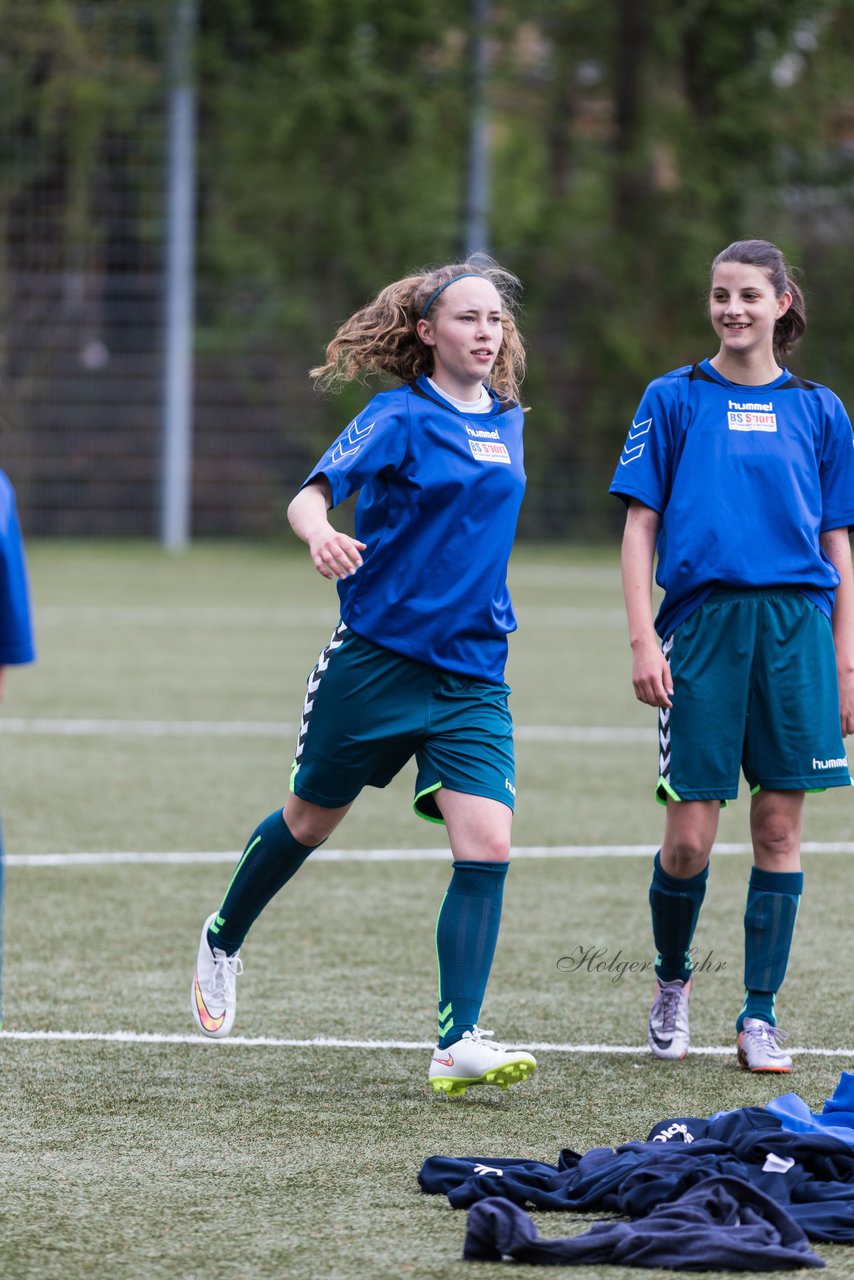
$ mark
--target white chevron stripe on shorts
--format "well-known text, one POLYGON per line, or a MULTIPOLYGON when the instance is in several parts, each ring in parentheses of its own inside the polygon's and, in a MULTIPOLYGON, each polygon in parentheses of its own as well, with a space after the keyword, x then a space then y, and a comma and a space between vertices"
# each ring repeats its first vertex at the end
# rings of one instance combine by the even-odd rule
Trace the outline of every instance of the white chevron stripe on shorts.
POLYGON ((307 679, 307 690, 300 719, 293 766, 298 768, 303 750, 305 738, 316 694, 323 673, 327 668, 331 654, 342 644, 347 625, 341 621, 336 627, 327 645, 322 651, 314 668, 307 679))
MULTIPOLYGON (((661 707, 659 711, 659 777, 668 783, 670 776, 671 750, 670 708, 661 707)), ((671 634, 663 643, 662 650, 664 657, 668 660, 673 644, 673 637, 671 634)))

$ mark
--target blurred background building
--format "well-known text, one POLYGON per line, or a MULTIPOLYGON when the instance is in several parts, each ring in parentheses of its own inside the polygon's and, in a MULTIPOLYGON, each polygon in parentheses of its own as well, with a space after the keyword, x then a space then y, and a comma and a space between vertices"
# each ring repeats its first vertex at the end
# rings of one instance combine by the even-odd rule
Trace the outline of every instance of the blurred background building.
POLYGON ((0 69, 0 463, 15 482, 29 535, 163 536, 168 353, 174 355, 175 169, 192 235, 190 293, 194 316, 189 411, 192 426, 188 529, 194 536, 272 536, 284 529, 287 502, 315 458, 366 397, 360 386, 333 398, 316 396, 307 376, 339 322, 394 276, 458 256, 474 236, 525 283, 523 326, 529 348, 528 494, 520 532, 529 537, 597 539, 615 534, 621 515, 606 489, 633 410, 649 378, 714 351, 704 311, 708 264, 724 243, 750 235, 776 239, 804 272, 811 327, 791 367, 854 400, 854 5, 846 2, 753 0, 518 0, 420 5, 364 0, 67 0, 4 0, 0 69), (193 119, 190 138, 176 122, 176 91, 193 119))

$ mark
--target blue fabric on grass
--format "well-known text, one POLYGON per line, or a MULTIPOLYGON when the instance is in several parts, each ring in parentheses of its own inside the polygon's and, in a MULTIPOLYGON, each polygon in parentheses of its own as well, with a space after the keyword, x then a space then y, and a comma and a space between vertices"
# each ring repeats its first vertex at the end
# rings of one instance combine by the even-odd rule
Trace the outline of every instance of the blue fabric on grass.
POLYGON ((698 1138, 712 1138, 719 1141, 729 1142, 741 1139, 752 1130, 763 1132, 780 1129, 780 1122, 761 1106, 750 1106, 739 1109, 717 1112, 708 1118, 690 1117, 680 1117, 665 1119, 654 1126, 647 1136, 646 1141, 662 1143, 679 1142, 691 1143, 698 1138))
POLYGON ((854 1073, 842 1072, 832 1098, 826 1100, 821 1113, 812 1113, 806 1103, 796 1094, 790 1093, 768 1102, 765 1109, 779 1119, 783 1128, 796 1133, 812 1134, 819 1133, 832 1136, 854 1147, 854 1073))
POLYGON ((698 1271, 717 1269, 764 1271, 826 1266, 810 1249, 805 1234, 785 1211, 762 1192, 734 1178, 717 1177, 686 1191, 676 1200, 653 1209, 648 1216, 633 1222, 598 1222, 588 1233, 564 1239, 540 1240, 534 1221, 518 1207, 503 1199, 489 1199, 476 1204, 469 1212, 463 1256, 467 1261, 498 1261, 506 1257, 520 1263, 570 1266, 609 1263, 618 1265, 698 1271))
MULTIPOLYGON (((735 1178, 776 1201, 812 1240, 831 1243, 854 1242, 854 1145, 827 1131, 790 1132, 782 1126, 792 1114, 791 1094, 764 1108, 750 1107, 715 1114, 707 1120, 692 1117, 662 1121, 652 1129, 652 1140, 624 1144, 616 1148, 595 1148, 582 1155, 565 1148, 554 1165, 524 1159, 433 1156, 423 1163, 418 1180, 424 1192, 446 1194, 452 1208, 465 1208, 498 1197, 520 1207, 542 1210, 615 1212, 631 1218, 643 1218, 660 1205, 676 1200, 691 1188, 718 1178, 735 1178)), ((854 1105, 854 1076, 843 1075, 826 1116, 848 1116, 847 1107, 854 1105)))

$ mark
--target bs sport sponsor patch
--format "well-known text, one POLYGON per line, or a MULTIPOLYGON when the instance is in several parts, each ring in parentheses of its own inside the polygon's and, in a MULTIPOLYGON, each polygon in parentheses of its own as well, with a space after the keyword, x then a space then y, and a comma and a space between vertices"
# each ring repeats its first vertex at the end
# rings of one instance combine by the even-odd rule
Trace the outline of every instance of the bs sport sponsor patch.
POLYGON ((479 441, 469 439, 468 443, 474 457, 479 460, 503 463, 510 463, 511 459, 506 446, 503 442, 479 441))
POLYGON ((506 445, 501 441, 497 430, 477 429, 466 426, 469 446, 473 456, 479 460, 510 464, 511 459, 506 445))
POLYGON ((727 416, 729 429, 737 431, 754 431, 777 432, 777 421, 772 402, 739 402, 729 399, 727 416))

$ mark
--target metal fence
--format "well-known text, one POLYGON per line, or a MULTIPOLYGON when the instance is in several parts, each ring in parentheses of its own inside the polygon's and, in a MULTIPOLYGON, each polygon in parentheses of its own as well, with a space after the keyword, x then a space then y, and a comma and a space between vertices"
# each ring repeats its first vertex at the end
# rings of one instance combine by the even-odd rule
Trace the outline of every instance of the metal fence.
MULTIPOLYGON (((0 109, 0 464, 15 483, 27 536, 162 536, 165 483, 164 412, 169 353, 175 351, 168 320, 170 105, 170 50, 174 47, 176 0, 59 0, 51 7, 11 0, 5 6, 0 72, 4 87, 0 109), (47 97, 42 85, 47 63, 60 70, 47 97)), ((320 449, 347 422, 347 403, 317 400, 306 373, 322 354, 319 343, 283 338, 273 322, 242 325, 242 317, 274 316, 281 300, 224 283, 201 264, 195 278, 195 328, 191 375, 192 451, 190 528, 194 536, 268 536, 284 529, 286 505, 320 449)), ((532 479, 520 530, 535 537, 572 533, 577 501, 572 478, 555 468, 532 479)), ((204 169, 195 190, 206 187, 204 169)))
POLYGON ((44 65, 61 33, 51 30, 42 8, 15 4, 3 14, 9 38, 3 51, 5 104, 0 123, 0 336, 1 460, 16 485, 27 531, 40 534, 151 534, 158 487, 163 317, 164 78, 143 74, 126 52, 142 22, 159 31, 158 13, 141 6, 113 7, 94 47, 114 46, 115 57, 97 64, 85 48, 68 51, 79 82, 66 99, 45 103, 38 89, 44 65), (124 72, 140 77, 132 108, 119 119, 108 119, 113 89, 124 72))

